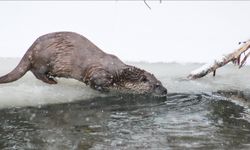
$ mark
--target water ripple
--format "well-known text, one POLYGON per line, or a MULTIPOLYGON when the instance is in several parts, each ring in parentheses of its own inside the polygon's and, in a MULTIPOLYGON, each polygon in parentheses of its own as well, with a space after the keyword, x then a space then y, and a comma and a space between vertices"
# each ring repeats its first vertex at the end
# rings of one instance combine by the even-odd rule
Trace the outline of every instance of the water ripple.
POLYGON ((139 95, 112 95, 104 97, 95 97, 90 99, 68 103, 43 105, 39 107, 24 107, 0 109, 0 149, 64 149, 245 149, 249 148, 250 134, 249 111, 248 107, 244 107, 232 101, 232 95, 230 98, 220 92, 215 93, 170 93, 167 97, 154 97, 139 95))

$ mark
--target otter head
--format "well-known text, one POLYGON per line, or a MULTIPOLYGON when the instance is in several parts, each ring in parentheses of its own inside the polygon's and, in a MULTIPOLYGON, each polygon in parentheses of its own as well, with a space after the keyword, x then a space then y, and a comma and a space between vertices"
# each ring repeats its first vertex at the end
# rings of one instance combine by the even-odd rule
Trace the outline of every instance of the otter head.
POLYGON ((162 84, 159 80, 157 80, 155 76, 152 74, 144 70, 134 67, 130 67, 123 70, 122 73, 121 79, 122 83, 121 85, 126 89, 133 92, 144 94, 150 94, 160 96, 164 96, 167 94, 167 90, 162 84))

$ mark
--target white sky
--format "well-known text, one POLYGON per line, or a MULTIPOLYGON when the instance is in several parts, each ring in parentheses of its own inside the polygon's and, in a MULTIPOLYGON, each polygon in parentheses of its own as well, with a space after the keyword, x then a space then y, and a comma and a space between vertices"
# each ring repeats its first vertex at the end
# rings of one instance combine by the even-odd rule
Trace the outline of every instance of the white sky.
POLYGON ((38 36, 51 32, 60 31, 72 31, 80 33, 89 39, 106 52, 114 54, 126 61, 174 62, 208 62, 220 55, 228 53, 237 48, 239 41, 243 41, 250 38, 250 2, 244 1, 237 2, 233 1, 206 2, 188 1, 163 1, 160 5, 159 1, 147 1, 151 8, 153 9, 149 10, 142 0, 134 2, 128 1, 107 1, 103 2, 99 1, 74 1, 58 1, 50 2, 46 1, 42 2, 34 1, 19 2, 7 1, 0 1, 0 57, 21 57, 38 36))

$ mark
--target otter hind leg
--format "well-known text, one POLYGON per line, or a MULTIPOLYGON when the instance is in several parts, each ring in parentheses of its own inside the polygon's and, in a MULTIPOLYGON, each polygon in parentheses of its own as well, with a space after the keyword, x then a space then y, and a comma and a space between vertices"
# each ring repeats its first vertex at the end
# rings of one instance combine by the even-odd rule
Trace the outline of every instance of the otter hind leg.
POLYGON ((33 72, 33 73, 37 79, 41 80, 46 83, 51 84, 57 84, 57 81, 54 80, 54 77, 50 76, 49 74, 45 74, 37 73, 33 72))

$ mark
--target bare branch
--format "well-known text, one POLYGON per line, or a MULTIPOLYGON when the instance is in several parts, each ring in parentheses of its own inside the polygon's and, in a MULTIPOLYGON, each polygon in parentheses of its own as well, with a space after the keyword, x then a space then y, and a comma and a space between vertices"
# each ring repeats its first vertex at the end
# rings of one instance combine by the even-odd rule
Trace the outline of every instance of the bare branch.
POLYGON ((241 62, 241 65, 240 63, 239 68, 241 68, 245 63, 247 59, 250 55, 250 51, 243 59, 241 62))
POLYGON ((241 55, 247 51, 250 47, 250 40, 249 40, 245 42, 242 42, 242 46, 238 49, 233 52, 228 54, 229 55, 223 56, 219 59, 217 59, 213 62, 209 64, 206 64, 199 68, 193 71, 189 74, 187 78, 190 79, 195 79, 200 78, 210 73, 211 72, 213 72, 214 77, 216 69, 221 67, 225 65, 230 62, 232 62, 237 65, 239 65, 239 69, 240 68, 245 64, 246 60, 250 55, 250 53, 249 51, 245 57, 244 57, 242 61, 240 59, 241 55))
POLYGON ((144 2, 149 9, 151 10, 151 7, 147 4, 146 0, 144 0, 144 2))

